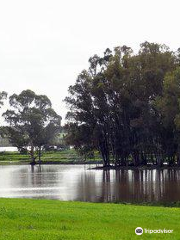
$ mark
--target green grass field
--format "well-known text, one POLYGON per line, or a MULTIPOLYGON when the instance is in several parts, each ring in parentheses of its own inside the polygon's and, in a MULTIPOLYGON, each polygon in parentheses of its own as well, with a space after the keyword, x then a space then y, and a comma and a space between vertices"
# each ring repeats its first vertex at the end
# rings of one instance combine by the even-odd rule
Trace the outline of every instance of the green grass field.
POLYGON ((172 239, 176 240, 180 239, 180 208, 170 208, 150 206, 141 206, 129 205, 111 204, 91 203, 69 202, 62 202, 55 200, 38 200, 16 199, 0 199, 0 239, 4 240, 56 240, 117 240, 124 239, 128 240, 133 239, 172 239), (164 228, 173 230, 173 234, 153 234, 144 233, 140 237, 135 234, 135 227, 140 227, 150 229, 164 229, 164 228))
MULTIPOLYGON (((83 163, 90 162, 95 163, 100 162, 102 161, 98 153, 95 154, 95 158, 90 158, 86 159, 86 162, 82 157, 77 154, 75 150, 71 149, 73 150, 56 151, 46 152, 43 153, 42 158, 42 162, 49 162, 68 163, 83 163)), ((0 155, 0 164, 17 163, 28 163, 30 162, 30 158, 28 154, 21 154, 18 152, 1 152, 0 155)))

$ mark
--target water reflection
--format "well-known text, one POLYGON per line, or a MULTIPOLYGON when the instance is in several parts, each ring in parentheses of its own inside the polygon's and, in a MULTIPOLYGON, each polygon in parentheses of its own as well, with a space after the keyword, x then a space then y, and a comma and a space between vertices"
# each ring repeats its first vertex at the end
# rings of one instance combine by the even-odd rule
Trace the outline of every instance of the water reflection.
POLYGON ((150 202, 154 201, 159 202, 165 202, 180 201, 180 170, 117 170, 119 171, 111 170, 107 171, 97 170, 88 170, 89 166, 85 165, 45 165, 41 166, 0 166, 0 197, 40 198, 81 201, 104 202, 150 202))

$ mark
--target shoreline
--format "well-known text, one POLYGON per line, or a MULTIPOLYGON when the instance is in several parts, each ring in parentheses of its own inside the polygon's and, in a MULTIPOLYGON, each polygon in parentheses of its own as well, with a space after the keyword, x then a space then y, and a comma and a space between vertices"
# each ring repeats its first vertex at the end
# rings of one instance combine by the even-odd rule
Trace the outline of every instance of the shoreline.
POLYGON ((36 202, 41 201, 53 202, 66 203, 76 203, 83 204, 102 205, 112 205, 132 206, 137 207, 135 206, 142 207, 155 207, 172 208, 176 208, 180 209, 180 201, 168 202, 164 201, 158 202, 154 201, 150 202, 132 202, 118 201, 120 202, 112 201, 103 202, 95 201, 88 201, 70 200, 66 200, 46 198, 34 198, 26 197, 28 198, 8 197, 0 197, 0 202, 4 200, 13 201, 18 201, 16 200, 23 201, 32 201, 36 202))
POLYGON ((151 165, 153 166, 109 166, 107 167, 103 166, 99 167, 99 166, 92 169, 95 170, 152 170, 156 169, 158 170, 171 169, 175 169, 180 170, 180 166, 155 166, 151 165))
POLYGON ((93 161, 85 162, 67 162, 51 161, 38 163, 38 162, 34 164, 32 164, 31 163, 27 161, 28 162, 23 161, 25 162, 21 161, 0 161, 0 165, 29 165, 33 166, 34 165, 34 166, 39 165, 99 165, 101 164, 102 166, 102 162, 91 162, 93 161))
POLYGON ((104 167, 106 166, 102 166, 103 162, 95 162, 91 161, 85 162, 68 162, 50 161, 33 164, 27 161, 0 161, 0 166, 16 165, 28 165, 33 166, 44 165, 102 165, 100 166, 98 166, 87 169, 90 170, 102 170, 106 171, 111 170, 163 170, 167 169, 174 170, 180 170, 180 166, 167 166, 169 165, 163 166, 158 166, 154 165, 148 166, 110 166, 104 167))

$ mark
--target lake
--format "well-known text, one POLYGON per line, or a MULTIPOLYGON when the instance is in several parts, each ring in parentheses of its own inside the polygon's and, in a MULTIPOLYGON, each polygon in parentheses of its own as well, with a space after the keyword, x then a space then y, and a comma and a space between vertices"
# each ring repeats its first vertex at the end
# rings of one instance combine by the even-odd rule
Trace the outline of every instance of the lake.
POLYGON ((57 199, 65 201, 78 201, 101 202, 126 202, 130 203, 141 202, 165 202, 180 201, 180 170, 111 170, 107 171, 99 170, 88 170, 89 167, 94 167, 91 165, 47 165, 38 166, 22 165, 12 165, 10 166, 0 166, 0 197, 13 198, 34 198, 57 199))

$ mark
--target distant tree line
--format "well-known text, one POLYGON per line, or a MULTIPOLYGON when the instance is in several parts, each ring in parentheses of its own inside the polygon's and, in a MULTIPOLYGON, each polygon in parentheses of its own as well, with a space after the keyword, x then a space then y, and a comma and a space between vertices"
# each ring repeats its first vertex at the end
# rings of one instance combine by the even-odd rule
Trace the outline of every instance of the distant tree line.
POLYGON ((75 147, 79 151, 83 153, 93 152, 99 149, 105 166, 112 164, 119 166, 131 165, 136 166, 151 164, 161 166, 166 162, 170 165, 180 165, 180 49, 174 52, 170 50, 167 46, 154 43, 145 42, 140 45, 139 53, 135 54, 131 48, 126 46, 118 47, 114 48, 114 52, 107 48, 102 57, 95 55, 89 59, 89 69, 81 71, 74 85, 69 87, 69 94, 65 100, 70 109, 67 115, 68 122, 66 126, 68 131, 67 142, 75 147))

